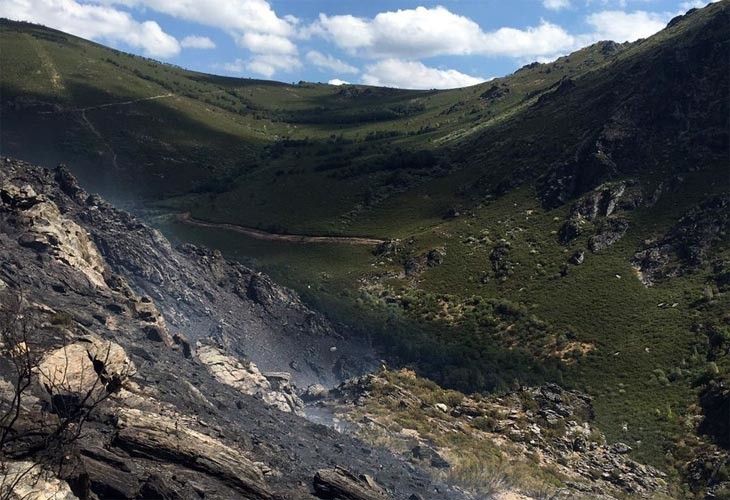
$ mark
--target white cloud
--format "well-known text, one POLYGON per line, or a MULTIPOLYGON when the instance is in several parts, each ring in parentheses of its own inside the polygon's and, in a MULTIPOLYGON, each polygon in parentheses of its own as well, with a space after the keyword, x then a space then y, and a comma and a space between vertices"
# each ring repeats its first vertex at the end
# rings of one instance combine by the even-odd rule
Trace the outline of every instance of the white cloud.
POLYGON ((418 61, 406 61, 393 58, 389 58, 367 66, 361 82, 367 85, 394 87, 400 88, 421 89, 441 88, 440 89, 463 87, 477 84, 486 80, 482 78, 468 75, 453 69, 443 70, 429 67, 418 61))
POLYGON ((305 57, 308 62, 321 69, 331 70, 338 73, 346 73, 355 74, 359 72, 357 68, 328 54, 326 55, 313 50, 307 53, 305 57))
POLYGON ((307 35, 318 35, 330 40, 339 47, 353 54, 377 58, 386 57, 413 59, 443 55, 461 55, 476 54, 518 56, 522 57, 545 55, 575 47, 576 39, 559 26, 543 21, 537 26, 523 29, 502 28, 492 32, 484 32, 477 23, 470 19, 453 13, 444 7, 439 6, 432 8, 419 7, 410 9, 379 13, 372 19, 359 18, 349 15, 328 16, 321 13, 317 22, 301 32, 307 35))
POLYGON ((336 86, 347 85, 351 84, 350 83, 350 82, 336 78, 328 81, 328 84, 336 86))
POLYGON ((543 5, 546 9, 553 10, 559 10, 564 9, 570 7, 570 0, 543 0, 543 5))
POLYGON ((297 47, 287 38, 279 35, 269 34, 253 33, 249 32, 240 37, 237 41, 242 46, 257 54, 285 54, 292 55, 297 53, 297 47))
POLYGON ((680 4, 679 9, 679 14, 683 14, 687 11, 693 8, 702 8, 712 3, 714 3, 721 0, 691 0, 687 1, 684 1, 680 4))
POLYGON ((319 20, 302 30, 301 34, 305 37, 307 37, 313 34, 325 37, 333 41, 339 46, 348 50, 353 50, 369 46, 373 44, 373 35, 371 27, 371 23, 367 20, 355 17, 351 15, 344 15, 330 16, 320 13, 319 20))
POLYGON ((218 28, 230 34, 238 45, 251 51, 253 56, 241 64, 248 70, 269 78, 279 71, 289 71, 301 67, 301 62, 297 59, 298 48, 291 40, 297 35, 299 20, 291 15, 280 17, 267 0, 92 0, 99 2, 153 10, 184 20, 218 28))
POLYGON ((664 28, 673 15, 666 13, 654 13, 643 11, 637 11, 630 13, 622 11, 602 11, 588 15, 586 20, 595 31, 590 35, 593 40, 612 40, 618 42, 632 41, 650 36, 664 28))
POLYGON ((243 74, 246 70, 246 62, 242 59, 238 58, 231 62, 225 63, 219 66, 216 65, 215 67, 219 67, 228 73, 237 74, 243 74))
POLYGON ((481 41, 483 45, 482 53, 492 55, 501 55, 515 57, 529 57, 549 56, 558 53, 574 50, 579 43, 578 38, 568 33, 560 26, 543 21, 538 26, 519 29, 507 27, 485 34, 481 41))
POLYGON ((205 49, 214 49, 216 46, 214 42, 209 38, 204 36, 199 36, 191 35, 187 36, 180 41, 180 45, 184 48, 205 49))
POLYGON ((274 55, 255 55, 247 64, 247 68, 251 71, 266 77, 270 78, 276 73, 281 71, 286 72, 291 72, 302 67, 301 63, 298 58, 294 56, 272 54, 274 55))
POLYGON ((180 53, 180 44, 174 37, 164 32, 155 21, 138 22, 128 13, 109 6, 78 3, 74 0, 1 0, 0 5, 0 17, 33 22, 41 24, 86 38, 114 43, 120 42, 134 48, 141 49, 144 54, 153 57, 166 58, 180 53))
POLYGON ((269 54, 260 54, 246 60, 238 58, 231 62, 225 63, 220 66, 225 72, 240 75, 249 72, 262 76, 266 78, 270 78, 278 72, 291 72, 297 69, 301 68, 301 63, 296 56, 269 54))
MULTIPOLYGON (((365 76, 386 85, 431 87, 468 85, 479 78, 451 70, 444 70, 426 66, 419 60, 439 56, 475 55, 510 57, 518 61, 549 60, 601 39, 610 39, 621 42, 646 37, 663 28, 672 14, 665 12, 611 10, 607 7, 585 17, 588 28, 582 33, 569 33, 559 25, 542 20, 529 27, 504 27, 488 31, 470 18, 454 13, 442 6, 413 8, 381 12, 372 17, 320 14, 316 22, 305 25, 295 16, 277 14, 269 0, 0 0, 0 16, 37 22, 84 37, 106 42, 124 44, 150 56, 164 58, 178 54, 182 48, 213 49, 216 44, 208 37, 190 35, 178 41, 155 22, 136 20, 151 10, 190 22, 215 27, 230 35, 239 46, 248 50, 239 59, 222 66, 227 71, 239 73, 252 72, 269 78, 280 72, 289 72, 302 68, 297 41, 313 36, 322 37, 352 56, 368 58, 371 63, 365 76), (393 61, 403 61, 412 70, 417 71, 419 79, 412 82, 393 66, 393 61)), ((323 51, 310 50, 305 57, 307 63, 342 76, 360 73, 351 61, 341 60, 323 51)), ((571 0, 540 0, 545 8, 559 10, 577 4, 571 0)), ((681 8, 707 4, 710 0, 682 0, 681 8)), ((620 5, 622 0, 610 0, 611 5, 620 5)), ((609 0, 585 0, 603 2, 605 6, 609 0)))
POLYGON ((280 19, 267 0, 233 0, 229 1, 213 0, 96 0, 102 3, 124 5, 132 7, 142 7, 164 13, 171 16, 193 22, 239 33, 246 32, 266 33, 282 36, 293 36, 297 19, 292 16, 280 19))

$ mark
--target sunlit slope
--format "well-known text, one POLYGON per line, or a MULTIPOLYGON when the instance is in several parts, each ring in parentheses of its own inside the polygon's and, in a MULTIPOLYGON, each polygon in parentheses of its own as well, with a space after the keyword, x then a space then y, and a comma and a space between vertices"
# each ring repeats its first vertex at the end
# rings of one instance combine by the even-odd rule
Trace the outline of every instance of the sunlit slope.
MULTIPOLYGON (((440 149, 442 141, 524 108, 525 96, 548 88, 564 76, 583 72, 603 63, 609 51, 593 46, 553 65, 549 73, 528 67, 509 77, 469 88, 450 91, 411 91, 355 86, 340 87, 302 82, 298 85, 206 75, 113 50, 48 28, 4 20, 0 32, 0 54, 4 152, 50 164, 67 161, 88 182, 106 191, 118 189, 157 198, 194 191, 224 191, 235 180, 258 187, 257 181, 268 182, 295 167, 312 173, 311 186, 354 158, 367 162, 384 158, 383 148, 403 147, 408 150, 440 149), (304 160, 286 157, 289 144, 306 152, 304 160)), ((367 182, 343 182, 344 189, 326 191, 360 197, 367 182)), ((353 204, 334 200, 330 215, 353 209, 353 204)))

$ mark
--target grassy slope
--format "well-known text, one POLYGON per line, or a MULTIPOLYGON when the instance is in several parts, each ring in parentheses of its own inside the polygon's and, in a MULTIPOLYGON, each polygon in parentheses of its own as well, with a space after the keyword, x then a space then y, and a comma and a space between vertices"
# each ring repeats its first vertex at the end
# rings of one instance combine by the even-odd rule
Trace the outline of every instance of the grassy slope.
POLYGON ((202 75, 141 58, 133 57, 50 29, 4 21, 0 33, 2 44, 0 89, 5 103, 19 101, 26 104, 20 111, 4 107, 4 151, 51 165, 61 159, 76 167, 86 183, 112 196, 121 181, 124 190, 157 200, 179 194, 170 205, 192 207, 196 215, 254 225, 353 233, 359 229, 348 219, 373 183, 381 184, 392 172, 376 172, 366 177, 358 173, 377 164, 396 147, 412 150, 435 148, 435 140, 511 113, 525 95, 543 90, 563 78, 601 64, 605 59, 598 48, 587 49, 549 66, 550 70, 534 68, 472 88, 449 91, 405 91, 359 87, 341 88, 315 84, 294 85, 202 75), (71 109, 144 98, 174 92, 174 97, 88 111, 85 118, 71 109), (511 91, 506 97, 491 102, 478 97, 490 87, 506 80, 511 91), (279 139, 309 140, 307 144, 288 147, 279 139), (64 112, 39 114, 52 108, 39 102, 59 106, 64 112), (353 170, 342 179, 341 169, 329 170, 333 166, 353 170), (280 210, 284 200, 298 210, 280 210), (321 194, 326 194, 327 204, 317 204, 321 194), (33 148, 24 140, 33 134, 33 148), (190 195, 190 191, 204 191, 204 195, 190 195), (142 184, 136 182, 141 175, 148 181, 142 184))
MULTIPOLYGON (((689 176, 682 188, 652 208, 632 212, 630 232, 619 243, 558 279, 561 264, 585 238, 564 249, 554 237, 569 208, 542 209, 529 182, 496 200, 485 197, 501 179, 543 170, 550 161, 568 154, 585 131, 597 128, 603 121, 601 96, 619 84, 611 76, 631 71, 636 62, 658 59, 661 47, 680 42, 728 5, 723 1, 656 36, 613 53, 598 44, 547 65, 526 68, 506 78, 465 89, 426 92, 304 84, 296 85, 208 76, 130 56, 47 29, 5 22, 0 32, 3 106, 3 152, 53 164, 60 158, 76 166, 86 184, 112 195, 121 181, 164 209, 191 210, 196 217, 289 231, 371 235, 412 240, 407 251, 414 255, 438 246, 446 249, 444 264, 429 269, 414 281, 392 276, 401 271, 401 260, 387 262, 362 248, 282 245, 248 240, 228 232, 182 226, 170 221, 161 224, 169 233, 223 249, 227 254, 263 267, 335 317, 389 337, 405 360, 417 358, 436 345, 443 346, 442 372, 457 371, 462 354, 483 364, 480 376, 488 379, 501 370, 503 384, 523 369, 525 381, 554 378, 589 391, 595 398, 599 421, 611 439, 628 441, 641 459, 663 464, 672 438, 684 431, 682 416, 695 398, 694 375, 704 369, 702 339, 690 330, 699 313, 692 306, 707 285, 707 270, 646 289, 633 276, 628 261, 646 237, 661 234, 689 207, 710 194, 727 190, 722 163, 689 176), (550 333, 569 329, 578 341, 594 345, 595 349, 577 362, 557 368, 527 369, 531 345, 518 345, 509 353, 494 354, 501 342, 484 329, 453 325, 431 315, 428 320, 363 292, 363 283, 373 283, 427 305, 434 296, 447 296, 456 304, 474 296, 508 299, 550 325, 550 333), (503 237, 512 243, 515 274, 503 282, 480 283, 488 269, 491 244, 467 244, 466 238, 485 234, 492 243, 503 237), (80 112, 41 114, 49 105, 25 107, 20 113, 5 106, 10 101, 41 101, 69 109, 171 93, 176 96, 86 112, 86 122, 80 112), (393 170, 388 157, 396 149, 434 151, 441 165, 393 170), (577 82, 577 91, 567 98, 535 108, 536 99, 568 75, 577 82), (494 102, 480 97, 489 88, 503 84, 511 91, 494 102), (468 215, 447 222, 442 215, 455 205, 468 215), (685 370, 668 382, 659 376, 679 367, 685 370), (660 302, 678 302, 677 308, 657 308, 660 302)), ((680 159, 637 174, 648 187, 656 184, 668 170, 682 167, 680 159)))

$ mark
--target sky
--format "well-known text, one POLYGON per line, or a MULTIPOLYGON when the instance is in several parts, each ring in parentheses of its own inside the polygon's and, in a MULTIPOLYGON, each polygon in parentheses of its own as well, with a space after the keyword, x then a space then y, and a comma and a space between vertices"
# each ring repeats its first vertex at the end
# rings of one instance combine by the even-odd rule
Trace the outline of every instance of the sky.
POLYGON ((353 83, 418 89, 463 87, 503 76, 532 61, 549 61, 600 40, 633 41, 661 30, 671 18, 691 8, 705 6, 709 0, 247 0, 0 0, 0 17, 35 22, 123 50, 206 73, 294 82, 305 81, 336 84, 353 83))

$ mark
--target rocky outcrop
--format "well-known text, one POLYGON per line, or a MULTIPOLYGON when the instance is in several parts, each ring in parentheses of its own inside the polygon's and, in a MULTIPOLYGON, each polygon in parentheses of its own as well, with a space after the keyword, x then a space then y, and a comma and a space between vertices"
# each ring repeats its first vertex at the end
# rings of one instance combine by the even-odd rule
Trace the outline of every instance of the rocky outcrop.
POLYGON ((372 254, 378 257, 391 257, 396 255, 402 251, 403 249, 401 242, 398 240, 391 239, 377 245, 372 254))
POLYGON ((377 484, 371 476, 365 475, 358 477, 346 470, 341 468, 325 469, 317 471, 313 483, 316 496, 323 499, 340 500, 382 500, 387 498, 385 491, 377 484))
POLYGON ((106 286, 103 276, 104 272, 104 263, 96 247, 87 234, 80 226, 62 215, 57 205, 41 194, 36 193, 32 186, 25 184, 17 184, 6 182, 0 188, 0 198, 3 203, 16 210, 18 214, 17 224, 22 231, 18 239, 19 244, 43 253, 80 271, 96 286, 106 286))
POLYGON ((114 441, 115 445, 133 454, 158 460, 181 464, 185 467, 202 471, 222 480, 226 484, 239 491, 249 498, 262 499, 271 499, 272 495, 264 484, 262 471, 249 459, 238 450, 231 448, 220 441, 188 427, 184 419, 148 413, 135 409, 121 409, 118 414, 117 426, 119 430, 114 441))
POLYGON ((506 96, 510 93, 510 90, 505 84, 499 85, 494 84, 488 89, 480 95, 480 98, 489 101, 490 103, 500 99, 506 96))
POLYGON ((579 236, 586 233, 591 234, 588 241, 589 249, 593 252, 599 252, 609 247, 621 239, 628 228, 628 221, 617 214, 634 210, 644 203, 641 187, 638 183, 632 180, 605 183, 581 197, 572 206, 567 219, 561 227, 558 233, 559 241, 566 246, 579 236))
POLYGON ((588 239, 588 247, 594 253, 602 251, 619 241, 625 234, 628 229, 629 225, 628 221, 622 218, 607 218, 599 223, 596 228, 596 233, 588 239))
POLYGON ((557 82, 540 95, 536 104, 538 106, 554 99, 571 93, 575 89, 576 85, 574 80, 566 77, 557 82))
POLYGON ((730 469, 730 457, 725 450, 711 450, 706 450, 696 451, 689 462, 685 464, 683 472, 686 480, 690 486, 692 493, 699 494, 704 491, 704 498, 717 498, 722 499, 727 498, 730 491, 730 475, 727 474, 730 469))
POLYGON ((446 252, 444 248, 434 248, 436 249, 431 249, 424 253, 414 256, 408 257, 404 263, 404 272, 407 277, 414 277, 419 275, 427 269, 441 265, 446 255, 446 252))
POLYGON ((569 201, 579 195, 593 188, 603 180, 609 179, 617 174, 617 169, 615 163, 602 149, 597 140, 586 139, 576 148, 576 152, 571 159, 557 162, 550 167, 547 173, 543 174, 536 182, 536 188, 540 199, 544 208, 555 208, 569 201))
POLYGON ((515 264, 510 260, 511 250, 511 244, 502 238, 491 250, 489 257, 493 273, 496 278, 503 281, 513 274, 515 264))
POLYGON ((633 264, 641 281, 648 286, 660 280, 694 272, 706 264, 708 256, 713 246, 723 239, 730 228, 730 195, 720 195, 705 201, 689 211, 662 237, 654 241, 647 242, 646 247, 634 255, 633 264))
POLYGON ((617 182, 605 183, 579 199, 573 206, 571 210, 571 216, 576 217, 580 216, 584 219, 591 221, 595 220, 599 217, 608 217, 618 210, 630 210, 636 208, 642 204, 642 196, 640 186, 634 181, 617 182))
POLYGON ((197 357, 218 381, 234 388, 244 394, 260 397, 264 402, 282 411, 303 415, 304 403, 296 394, 290 382, 290 375, 285 372, 262 374, 254 363, 249 362, 245 364, 233 357, 225 354, 222 350, 210 345, 205 345, 198 348, 196 352, 197 357))

